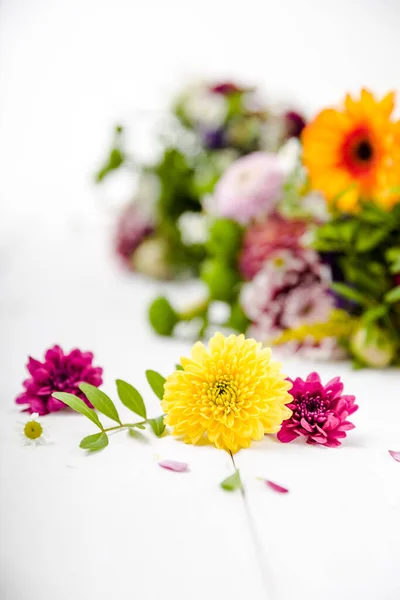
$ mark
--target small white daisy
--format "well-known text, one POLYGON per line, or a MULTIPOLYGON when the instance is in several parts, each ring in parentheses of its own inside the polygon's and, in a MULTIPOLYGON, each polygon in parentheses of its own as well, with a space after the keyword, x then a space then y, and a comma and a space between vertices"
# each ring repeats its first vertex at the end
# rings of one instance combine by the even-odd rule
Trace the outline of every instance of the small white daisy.
POLYGON ((22 438, 23 443, 26 445, 31 445, 35 446, 42 445, 46 442, 46 437, 43 426, 40 419, 38 413, 33 413, 27 417, 25 421, 19 422, 18 430, 22 438))

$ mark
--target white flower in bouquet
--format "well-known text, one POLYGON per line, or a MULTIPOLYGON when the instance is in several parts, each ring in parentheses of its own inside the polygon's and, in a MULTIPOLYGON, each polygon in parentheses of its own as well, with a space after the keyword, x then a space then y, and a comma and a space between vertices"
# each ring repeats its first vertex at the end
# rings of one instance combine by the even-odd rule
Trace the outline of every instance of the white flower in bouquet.
POLYGON ((178 227, 181 234, 181 238, 184 244, 188 245, 199 244, 204 244, 208 236, 209 219, 207 215, 201 213, 189 212, 185 212, 180 217, 178 221, 178 227))
POLYGON ((186 118, 193 124, 200 124, 209 127, 218 127, 222 125, 225 119, 227 112, 227 103, 223 95, 212 92, 207 84, 201 82, 189 86, 182 95, 179 103, 186 118))

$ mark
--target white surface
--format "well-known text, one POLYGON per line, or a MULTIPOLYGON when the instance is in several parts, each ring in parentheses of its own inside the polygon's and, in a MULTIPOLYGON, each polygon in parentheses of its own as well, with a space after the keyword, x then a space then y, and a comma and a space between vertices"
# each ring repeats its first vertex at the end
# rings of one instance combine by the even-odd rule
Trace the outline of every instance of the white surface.
MULTIPOLYGON (((105 366, 105 390, 115 395, 113 380, 121 376, 144 390, 150 412, 157 416, 160 408, 145 384, 144 371, 150 367, 167 374, 189 344, 152 337, 143 316, 146 301, 156 293, 159 285, 120 274, 108 256, 102 221, 77 231, 55 225, 44 234, 33 223, 13 236, 1 274, 1 361, 3 372, 0 405, 0 596, 2 600, 83 600, 87 597, 154 600, 164 595, 178 600, 211 598, 328 599, 398 600, 400 596, 398 561, 400 550, 400 465, 392 460, 386 450, 400 448, 399 371, 353 373, 345 364, 318 366, 325 379, 341 373, 349 393, 356 393, 361 408, 353 417, 357 426, 340 449, 313 448, 301 443, 285 445, 268 438, 236 456, 246 488, 250 515, 246 515, 241 495, 224 493, 217 484, 232 471, 229 457, 213 448, 187 446, 169 437, 137 441, 122 433, 114 434, 106 451, 87 457, 78 447, 79 440, 94 429, 82 416, 59 414, 44 418, 51 429, 52 444, 39 448, 22 447, 14 426, 19 417, 12 400, 20 389, 27 353, 39 358, 45 348, 57 341, 67 348, 95 349, 96 363, 105 366), (164 472, 157 464, 158 457, 189 462, 189 474, 164 472), (275 495, 256 479, 262 475, 291 488, 287 496, 275 495), (252 539, 251 523, 257 535, 252 539)), ((316 366, 292 359, 284 362, 290 376, 305 375, 316 366)))
MULTIPOLYGON (((278 3, 250 0, 243 6, 228 1, 106 2, 91 0, 4 0, 0 5, 0 200, 2 208, 0 227, 0 362, 2 369, 0 404, 0 600, 127 600, 186 599, 353 600, 400 599, 400 465, 390 458, 386 449, 400 449, 399 372, 353 372, 345 365, 318 366, 325 379, 340 373, 349 393, 356 393, 361 409, 353 416, 357 427, 340 449, 311 448, 300 443, 282 445, 269 438, 236 456, 247 490, 248 513, 239 494, 225 494, 217 485, 232 470, 228 456, 212 448, 187 447, 169 437, 141 442, 118 433, 104 452, 88 457, 77 446, 82 437, 93 430, 80 416, 60 414, 48 417, 53 444, 36 450, 22 447, 14 429, 19 415, 13 401, 23 381, 27 354, 40 358, 51 344, 95 350, 96 363, 105 367, 105 390, 114 393, 114 380, 121 376, 146 391, 144 369, 152 367, 166 374, 189 344, 155 338, 145 322, 145 305, 160 289, 160 285, 124 276, 110 259, 106 217, 99 211, 89 174, 107 144, 109 126, 116 120, 143 116, 135 122, 135 132, 167 104, 163 93, 177 87, 186 76, 194 74, 234 75, 262 85, 271 95, 293 93, 310 110, 340 98, 346 90, 364 84, 381 93, 395 85, 399 60, 399 4, 397 0, 352 2, 286 1, 278 3), (188 461, 191 473, 175 474, 159 469, 156 457, 188 461), (291 488, 286 496, 275 495, 254 477, 265 476, 291 488)), ((290 359, 285 366, 288 375, 306 374, 316 366, 290 359)), ((143 155, 152 150, 148 138, 134 136, 134 147, 143 155)), ((145 398, 155 416, 160 408, 150 392, 145 398)), ((176 298, 182 293, 171 285, 176 298)))

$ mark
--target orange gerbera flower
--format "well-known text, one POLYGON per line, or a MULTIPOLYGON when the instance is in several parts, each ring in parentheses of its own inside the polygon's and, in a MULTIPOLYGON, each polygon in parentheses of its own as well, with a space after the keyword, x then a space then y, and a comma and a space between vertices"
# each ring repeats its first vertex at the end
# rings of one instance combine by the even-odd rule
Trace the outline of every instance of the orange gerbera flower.
POLYGON ((400 122, 395 122, 391 117, 394 106, 394 92, 390 92, 380 102, 368 91, 363 89, 359 100, 347 95, 342 110, 324 109, 303 131, 303 162, 308 171, 312 188, 323 192, 329 202, 336 201, 338 209, 348 212, 354 212, 358 207, 360 200, 372 200, 389 209, 400 200, 399 194, 393 193, 393 189, 400 184, 400 122))

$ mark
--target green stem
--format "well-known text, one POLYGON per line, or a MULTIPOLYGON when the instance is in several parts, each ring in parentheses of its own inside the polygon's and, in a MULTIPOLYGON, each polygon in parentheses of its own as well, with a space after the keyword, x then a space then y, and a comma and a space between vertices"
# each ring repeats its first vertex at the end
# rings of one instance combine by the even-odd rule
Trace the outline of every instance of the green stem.
POLYGON ((145 419, 144 421, 132 424, 123 424, 116 426, 111 427, 109 428, 103 429, 103 432, 107 432, 111 431, 118 430, 125 428, 136 427, 139 425, 143 425, 146 424, 147 421, 145 419))

